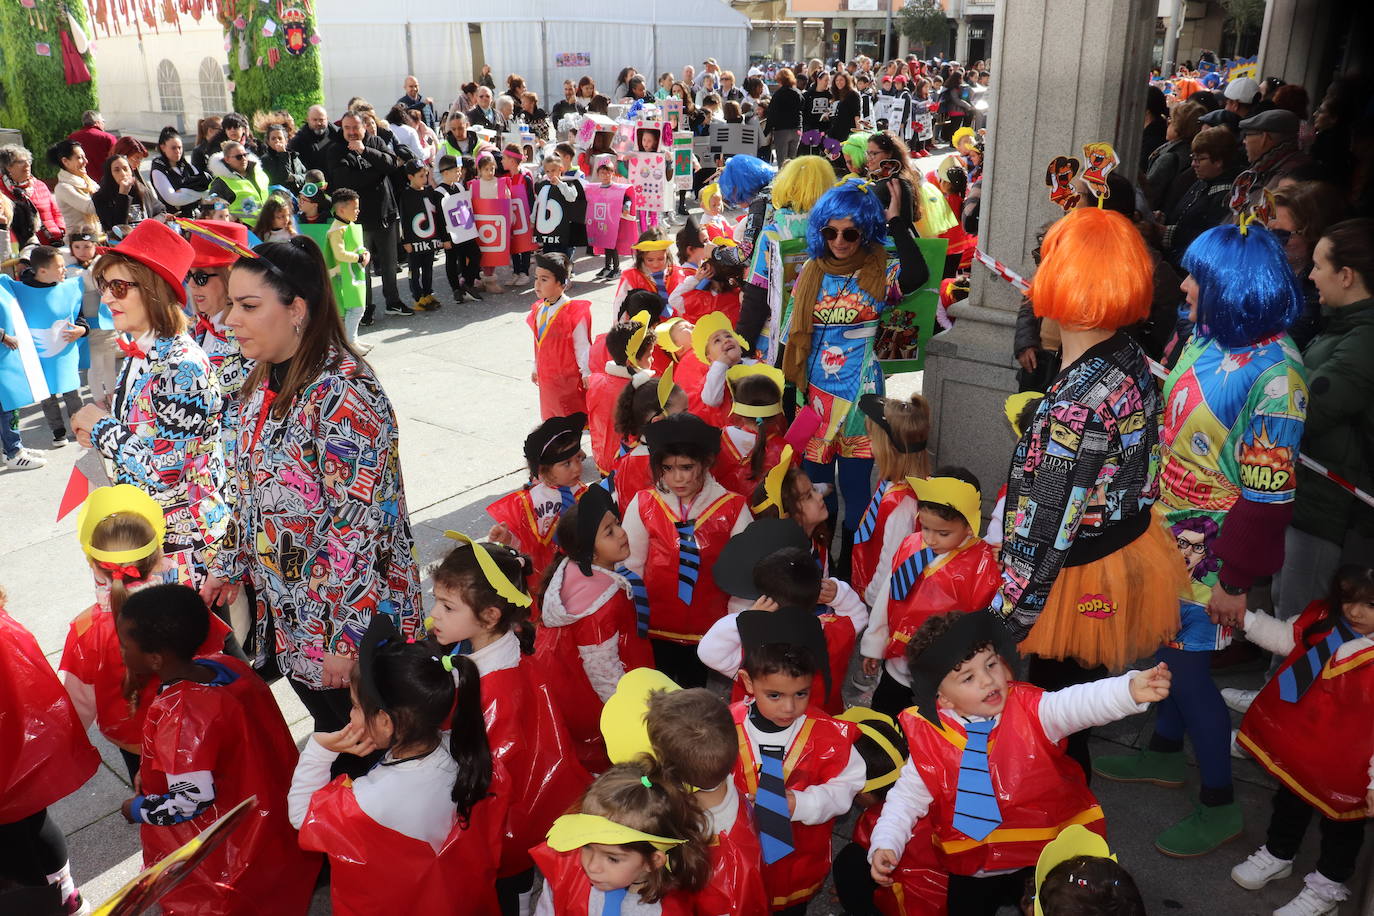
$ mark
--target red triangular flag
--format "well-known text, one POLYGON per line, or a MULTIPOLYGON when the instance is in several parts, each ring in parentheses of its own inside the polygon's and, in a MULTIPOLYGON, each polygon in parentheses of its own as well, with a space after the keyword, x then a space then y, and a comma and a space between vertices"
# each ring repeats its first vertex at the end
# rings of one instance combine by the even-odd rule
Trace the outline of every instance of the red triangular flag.
POLYGON ((57 521, 61 521, 66 515, 80 506, 88 497, 92 489, 90 481, 81 470, 79 466, 73 466, 72 472, 58 507, 57 521))

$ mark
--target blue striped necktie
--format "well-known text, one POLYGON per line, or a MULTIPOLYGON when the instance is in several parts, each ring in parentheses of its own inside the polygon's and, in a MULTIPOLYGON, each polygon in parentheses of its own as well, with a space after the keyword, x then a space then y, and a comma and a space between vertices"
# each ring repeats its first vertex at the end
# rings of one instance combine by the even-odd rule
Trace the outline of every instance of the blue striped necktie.
POLYGON ((880 503, 891 486, 892 482, 885 480, 880 483, 867 507, 855 534, 854 541, 856 545, 866 543, 872 536, 875 530, 878 516, 880 503))
POLYGON ((604 892, 603 903, 600 916, 621 916, 623 904, 627 896, 628 888, 621 888, 604 892))
POLYGON ((629 441, 626 437, 622 436, 616 454, 616 459, 621 458, 628 454, 632 451, 632 447, 629 441))
POLYGON ((576 503, 576 499, 571 488, 564 486, 557 487, 562 503, 560 512, 569 510, 576 503))
POLYGON ((616 566, 616 573, 625 579, 630 586, 631 596, 636 615, 636 627, 639 637, 647 637, 649 632, 650 610, 645 583, 639 575, 624 565, 616 566))
POLYGON ((933 551, 927 547, 911 555, 892 573, 890 588, 890 599, 900 601, 905 599, 919 580, 923 571, 935 557, 933 551))
POLYGON ((772 864, 794 851, 790 812, 786 794, 784 770, 785 747, 780 745, 759 745, 760 771, 755 801, 755 817, 759 832, 764 864, 772 864))
POLYGON ((990 774, 988 756, 988 737, 996 723, 994 719, 966 723, 966 743, 960 763, 959 776, 952 826, 972 839, 982 841, 1003 822, 990 774))
POLYGON ((678 533, 679 553, 679 598, 685 604, 691 603, 699 574, 700 562, 700 550, 696 540, 695 519, 674 523, 678 533))
POLYGON ((1327 662, 1345 642, 1360 637, 1348 627, 1343 618, 1338 618, 1332 629, 1325 638, 1311 646, 1306 653, 1296 658, 1278 673, 1279 694, 1282 701, 1295 704, 1315 681, 1327 662))

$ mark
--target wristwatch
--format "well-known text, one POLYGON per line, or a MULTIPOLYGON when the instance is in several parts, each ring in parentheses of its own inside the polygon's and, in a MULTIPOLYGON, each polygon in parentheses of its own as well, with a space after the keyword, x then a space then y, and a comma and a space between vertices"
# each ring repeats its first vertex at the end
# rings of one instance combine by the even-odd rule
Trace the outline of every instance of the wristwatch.
POLYGON ((1246 587, 1232 586, 1219 582, 1221 588, 1227 595, 1234 596, 1239 596, 1247 594, 1250 588, 1246 587))

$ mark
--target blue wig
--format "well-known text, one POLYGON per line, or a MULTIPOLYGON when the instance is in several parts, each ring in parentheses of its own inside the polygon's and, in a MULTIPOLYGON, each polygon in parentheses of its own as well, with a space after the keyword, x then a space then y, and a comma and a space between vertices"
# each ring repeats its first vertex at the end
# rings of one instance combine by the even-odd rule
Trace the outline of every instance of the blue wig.
POLYGON ((1221 225, 1204 232, 1187 248, 1181 263, 1198 284, 1198 332, 1229 348, 1244 347, 1285 331, 1301 313, 1304 301, 1300 283, 1289 266, 1283 245, 1267 230, 1258 225, 1250 225, 1243 234, 1237 225, 1221 225))
POLYGON ((809 213, 806 239, 809 256, 818 259, 830 255, 820 230, 832 220, 849 218, 861 233, 863 244, 877 243, 885 246, 887 239, 885 211, 872 183, 849 177, 823 194, 809 213))
POLYGON ((748 203, 771 183, 777 172, 776 168, 755 156, 747 155, 733 155, 726 163, 717 182, 723 201, 733 206, 740 206, 748 203))

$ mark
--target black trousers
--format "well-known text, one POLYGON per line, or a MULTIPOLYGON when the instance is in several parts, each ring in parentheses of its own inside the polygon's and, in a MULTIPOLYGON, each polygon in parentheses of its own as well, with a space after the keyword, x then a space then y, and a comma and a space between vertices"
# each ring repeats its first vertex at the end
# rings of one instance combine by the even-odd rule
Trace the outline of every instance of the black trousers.
MULTIPOLYGON (((352 706, 351 691, 347 688, 314 689, 293 678, 288 677, 291 686, 313 719, 314 731, 328 733, 340 730, 348 724, 352 706)), ((331 777, 344 773, 354 778, 365 775, 385 752, 379 750, 366 757, 344 754, 340 754, 331 768, 331 777)))
MULTIPOLYGON (((380 278, 382 286, 384 301, 387 306, 401 305, 396 273, 397 267, 398 225, 394 223, 386 227, 364 227, 364 244, 370 255, 369 270, 373 276, 380 278)), ((368 283, 364 318, 373 318, 375 311, 372 283, 368 283)))
POLYGON ((1001 906, 1019 907, 1026 890, 1027 880, 1033 875, 1034 869, 1027 867, 1008 874, 983 877, 949 875, 947 907, 948 916, 994 916, 1001 906))
POLYGON ((880 912, 874 904, 873 898, 878 884, 873 880, 867 858, 868 850, 857 843, 850 842, 834 856, 831 874, 842 911, 849 916, 879 916, 880 912))
POLYGON ((870 706, 873 710, 890 716, 895 720, 899 713, 913 704, 912 690, 892 676, 883 664, 880 668, 881 674, 873 694, 870 706))
POLYGON ((480 250, 476 239, 472 239, 445 249, 445 271, 450 286, 455 292, 462 286, 472 287, 476 285, 481 274, 480 259, 480 250))
MULTIPOLYGON (((1100 679, 1109 675, 1105 667, 1086 668, 1072 660, 1055 660, 1032 655, 1029 659, 1027 674, 1028 682, 1047 691, 1055 690, 1100 679)), ((1067 737, 1067 754, 1080 765, 1089 784, 1092 780, 1091 755, 1089 743, 1092 730, 1086 729, 1067 737)))
MULTIPOLYGON (((1315 869, 1332 881, 1343 883, 1353 876, 1359 851, 1364 838, 1367 819, 1336 821, 1323 816, 1320 820, 1320 850, 1315 869)), ((1294 858, 1315 811, 1311 806, 1285 787, 1279 786, 1273 797, 1271 818, 1266 839, 1266 846, 1271 854, 1278 858, 1290 860, 1294 858)))
POLYGON ((18 821, 0 825, 0 876, 21 885, 40 887, 47 885, 47 876, 58 872, 68 860, 68 851, 62 831, 45 809, 18 821))
POLYGON ((518 916, 519 910, 519 896, 532 890, 534 881, 534 867, 520 873, 496 880, 495 884, 501 916, 518 916))
POLYGON ((410 252, 407 257, 409 272, 409 287, 412 298, 417 301, 424 296, 433 294, 433 273, 434 251, 424 251, 422 252, 410 252))
POLYGON ((707 686, 708 669, 699 659, 695 645, 685 645, 658 639, 652 639, 651 644, 656 668, 665 674, 681 687, 686 688, 707 686))

